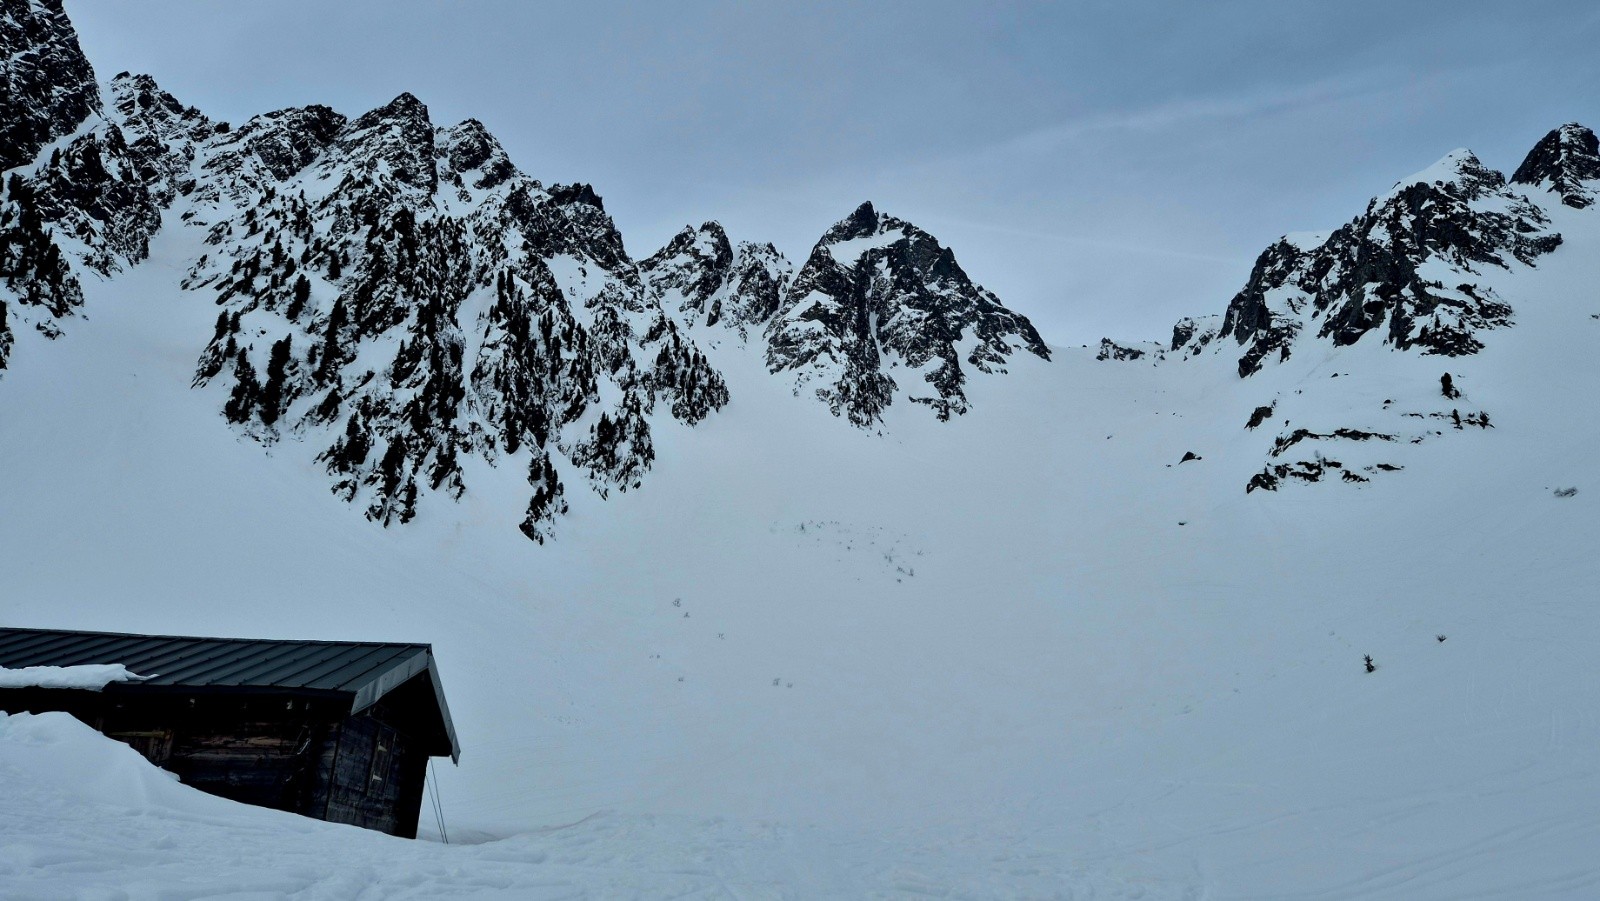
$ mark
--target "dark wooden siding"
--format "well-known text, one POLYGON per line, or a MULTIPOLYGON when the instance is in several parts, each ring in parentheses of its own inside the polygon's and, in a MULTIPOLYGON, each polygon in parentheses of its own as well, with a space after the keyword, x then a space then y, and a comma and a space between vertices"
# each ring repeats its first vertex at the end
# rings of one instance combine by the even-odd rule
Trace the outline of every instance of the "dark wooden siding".
POLYGON ((381 711, 370 711, 348 719, 342 724, 331 763, 331 778, 326 780, 321 817, 330 821, 348 823, 407 837, 415 837, 428 758, 413 739, 381 718, 381 711))
POLYGON ((194 695, 183 693, 112 697, 98 692, 26 689, 0 691, 0 710, 16 712, 66 711, 111 737, 125 741, 157 765, 177 774, 185 784, 225 798, 415 838, 428 758, 425 745, 412 731, 416 718, 404 702, 411 692, 402 690, 393 704, 387 699, 359 714, 349 715, 348 701, 315 697, 256 694, 194 695))

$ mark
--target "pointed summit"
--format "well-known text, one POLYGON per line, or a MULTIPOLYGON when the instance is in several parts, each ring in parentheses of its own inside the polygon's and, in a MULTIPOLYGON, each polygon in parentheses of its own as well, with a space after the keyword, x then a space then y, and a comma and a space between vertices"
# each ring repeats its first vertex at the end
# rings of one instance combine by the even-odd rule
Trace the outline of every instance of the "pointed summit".
POLYGON ((1559 194, 1564 205, 1581 209, 1592 205, 1596 198, 1596 187, 1584 183, 1600 180, 1600 142, 1592 130, 1576 123, 1569 123, 1551 131, 1537 143, 1513 175, 1513 183, 1545 188, 1559 194))
POLYGON ((818 244, 830 244, 842 241, 874 235, 879 231, 881 217, 871 202, 867 201, 859 205, 850 215, 836 223, 823 235, 818 244))
POLYGON ((715 325, 723 320, 724 295, 735 280, 735 254, 725 230, 716 221, 708 221, 697 227, 685 226, 664 247, 640 263, 641 274, 669 313, 677 313, 681 322, 692 325, 702 320, 708 325, 715 325))
POLYGON ((1434 164, 1398 182, 1388 193, 1377 198, 1378 203, 1389 200, 1407 189, 1420 185, 1441 190, 1466 200, 1472 200, 1499 189, 1506 184, 1503 174, 1484 165, 1471 150, 1460 148, 1451 152, 1434 164))
POLYGON ((879 213, 871 203, 864 203, 825 233, 788 289, 783 308, 769 329, 768 369, 792 372, 800 386, 816 380, 815 394, 835 412, 861 427, 875 427, 901 390, 893 371, 912 381, 904 389, 910 401, 929 405, 941 421, 966 412, 967 366, 980 373, 1000 372, 1019 349, 1048 360, 1050 353, 1028 319, 1004 307, 995 295, 972 282, 950 251, 928 233, 906 221, 879 213), (964 357, 956 345, 970 338, 977 342, 964 357))
POLYGON ((494 188, 519 174, 500 143, 479 120, 469 119, 441 132, 443 149, 452 171, 479 189, 494 188))
POLYGON ((427 106, 407 91, 387 104, 365 113, 349 125, 338 141, 339 148, 353 161, 374 171, 382 169, 399 182, 431 192, 437 187, 437 173, 435 165, 435 131, 430 121, 427 106))
POLYGON ((187 107, 171 94, 160 87, 152 76, 145 74, 134 75, 124 72, 114 77, 109 85, 108 99, 125 127, 138 134, 148 135, 164 145, 186 139, 199 141, 212 133, 211 122, 198 109, 187 107))
POLYGON ((409 92, 402 92, 387 104, 372 112, 387 118, 414 119, 429 120, 429 109, 414 95, 409 92))
POLYGON ((1218 330, 1175 328, 1173 350, 1193 355, 1209 342, 1215 353, 1227 345, 1212 338, 1232 338, 1240 351, 1238 374, 1244 378, 1261 370, 1266 362, 1287 360, 1305 341, 1326 340, 1336 347, 1354 344, 1370 336, 1397 349, 1449 356, 1471 355, 1483 348, 1482 334, 1510 324, 1512 310, 1481 277, 1483 267, 1529 266, 1563 242, 1543 212, 1508 190, 1502 174, 1483 165, 1470 151, 1457 149, 1426 169, 1401 181, 1368 204, 1365 212, 1329 235, 1285 235, 1261 253, 1244 288, 1230 301, 1218 330))

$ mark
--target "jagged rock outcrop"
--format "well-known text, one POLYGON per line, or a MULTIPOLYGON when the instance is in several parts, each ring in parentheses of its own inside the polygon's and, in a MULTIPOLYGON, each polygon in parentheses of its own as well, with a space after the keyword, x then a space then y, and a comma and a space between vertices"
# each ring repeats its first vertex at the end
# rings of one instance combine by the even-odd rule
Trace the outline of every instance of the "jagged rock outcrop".
MULTIPOLYGON (((1494 275, 1532 266, 1563 243, 1551 222, 1555 202, 1581 210, 1592 205, 1600 178, 1600 144, 1590 130, 1571 123, 1549 133, 1534 147, 1510 181, 1461 149, 1371 201, 1364 213, 1332 233, 1288 235, 1273 243, 1258 258, 1248 280, 1220 318, 1182 319, 1174 327, 1168 359, 1237 353, 1238 376, 1249 377, 1271 362, 1286 360, 1312 342, 1325 345, 1317 357, 1332 360, 1325 350, 1375 340, 1398 350, 1452 357, 1478 354, 1491 330, 1513 325, 1513 306, 1490 285, 1516 285, 1494 275)), ((1396 397, 1377 404, 1345 391, 1337 369, 1321 380, 1298 382, 1293 393, 1260 399, 1245 427, 1254 431, 1281 417, 1282 430, 1264 450, 1265 465, 1244 488, 1274 491, 1284 482, 1318 482, 1337 474, 1339 482, 1359 486, 1403 468, 1387 459, 1392 445, 1424 443, 1470 429, 1492 429, 1489 412, 1469 404, 1446 372, 1442 377, 1444 401, 1419 397, 1414 387, 1396 386, 1396 397), (1329 410, 1343 410, 1331 422, 1329 410)))
POLYGON ((1166 350, 1175 352, 1182 350, 1185 355, 1195 355, 1204 350, 1217 335, 1220 329, 1222 317, 1214 315, 1201 317, 1183 317, 1175 323, 1172 336, 1166 350))
POLYGON ((601 494, 638 487, 654 459, 651 416, 658 410, 691 425, 728 402, 723 379, 648 295, 599 197, 587 185, 545 187, 517 171, 495 139, 476 121, 438 129, 416 97, 405 95, 348 123, 324 108, 283 111, 217 139, 206 166, 228 185, 196 205, 192 222, 206 227, 214 251, 192 269, 187 285, 214 294, 221 308, 215 333, 197 366, 196 385, 226 389, 225 416, 264 443, 299 437, 325 444, 318 458, 335 480, 335 492, 383 523, 409 521, 429 492, 458 498, 466 489, 461 462, 471 454, 494 460, 525 455, 531 495, 522 531, 542 542, 567 504, 563 475, 580 474, 601 494))
POLYGON ((639 265, 648 287, 667 311, 685 325, 723 326, 745 337, 760 331, 779 309, 784 291, 793 273, 792 265, 770 244, 740 242, 735 249, 720 223, 708 222, 697 228, 685 227, 669 243, 639 265))
MULTIPOLYGON (((4 86, 0 93, 0 170, 11 170, 33 162, 43 148, 77 130, 84 121, 101 109, 101 98, 92 67, 82 53, 73 28, 59 0, 19 0, 0 9, 0 55, 4 86)), ((61 334, 58 322, 82 304, 82 291, 58 239, 53 198, 20 170, 6 178, 0 198, 0 372, 7 368, 17 329, 30 324, 49 338, 61 334)))
POLYGON ((768 328, 767 368, 794 378, 797 392, 809 388, 836 413, 860 427, 874 426, 894 399, 902 377, 909 401, 930 406, 941 421, 967 411, 965 366, 982 373, 1003 372, 1014 353, 1025 352, 1049 360, 1049 351, 1028 319, 1005 308, 992 293, 973 283, 956 262, 953 253, 926 232, 905 221, 881 214, 868 202, 826 232, 787 289, 781 309, 768 328))
MULTIPOLYGON (((1286 236, 1261 253, 1244 288, 1230 302, 1215 337, 1229 338, 1244 351, 1237 362, 1240 376, 1249 376, 1270 359, 1287 359, 1298 341, 1317 338, 1337 346, 1353 344, 1372 332, 1397 349, 1452 356, 1474 353, 1482 347, 1481 332, 1509 324, 1513 309, 1480 281, 1482 268, 1528 265, 1561 243, 1544 212, 1508 187, 1502 175, 1482 165, 1469 151, 1458 151, 1374 200, 1363 214, 1328 236, 1286 236)), ((1175 349, 1191 356, 1199 339, 1213 340, 1208 333, 1179 325, 1174 334, 1175 349), (1188 342, 1177 342, 1187 330, 1188 342)))
POLYGON ((0 371, 6 370, 14 341, 13 324, 31 323, 49 338, 60 334, 56 321, 68 315, 83 303, 81 287, 43 218, 32 185, 13 174, 0 197, 0 371))
POLYGON ((79 259, 103 277, 147 258, 149 239, 161 228, 161 214, 179 195, 195 189, 189 170, 199 145, 213 134, 212 122, 196 110, 182 105, 147 77, 123 73, 112 79, 106 119, 38 162, 28 179, 37 193, 42 212, 61 235, 82 245, 79 259))
MULTIPOLYGON (((106 277, 143 260, 169 209, 204 241, 183 285, 219 306, 213 337, 199 355, 193 384, 211 392, 228 422, 261 443, 304 442, 333 479, 333 491, 384 524, 411 520, 429 495, 459 496, 467 489, 462 462, 471 455, 508 463, 527 472, 530 495, 522 531, 543 542, 568 504, 564 479, 584 478, 601 496, 639 486, 654 459, 653 430, 672 418, 692 425, 728 402, 723 378, 646 289, 598 195, 588 185, 546 187, 522 174, 479 121, 437 128, 422 102, 408 93, 353 120, 321 105, 266 113, 233 130, 180 103, 147 76, 118 75, 102 101, 86 68, 59 63, 25 102, 33 134, 70 139, 40 154, 19 143, 23 163, 0 199, 0 363, 4 367, 19 320, 52 335, 82 301, 75 265, 106 277), (83 128, 81 108, 65 102, 86 83, 88 107, 104 114, 83 128)), ((0 23, 23 63, 73 56, 77 44, 58 5, 34 3, 0 23)))
POLYGON ((92 68, 82 52, 75 32, 59 0, 13 0, 0 9, 0 60, 4 60, 4 90, 0 92, 0 170, 8 170, 31 162, 44 146, 71 132, 91 114, 100 110, 100 95, 92 68))
POLYGON ((1108 338, 1102 338, 1095 359, 1099 361, 1131 361, 1143 359, 1147 356, 1152 355, 1159 359, 1161 352, 1159 348, 1154 346, 1142 347, 1131 346, 1117 343, 1108 338))
POLYGON ((477 120, 437 128, 422 101, 407 93, 352 120, 324 106, 264 113, 235 130, 186 107, 145 76, 119 75, 110 85, 100 121, 78 129, 85 110, 103 106, 59 5, 34 3, 0 23, 16 58, 44 73, 36 92, 14 99, 28 107, 11 125, 20 171, 0 208, 0 366, 4 365, 21 308, 48 334, 82 302, 74 264, 108 276, 143 259, 169 208, 205 240, 183 284, 219 306, 214 335, 199 356, 193 383, 214 393, 224 418, 262 443, 308 441, 339 495, 384 524, 411 520, 430 494, 458 497, 467 489, 462 462, 472 454, 526 470, 530 494, 523 532, 542 542, 568 506, 565 480, 581 477, 602 495, 639 486, 654 459, 653 429, 666 419, 694 424, 729 401, 724 380, 645 286, 599 196, 587 185, 545 187, 517 170, 497 140, 477 120), (77 131, 76 137, 42 155, 39 144, 77 131))
POLYGON ((1513 174, 1511 182, 1557 193, 1566 206, 1581 209, 1594 204, 1600 183, 1600 142, 1593 131, 1576 123, 1570 123, 1553 130, 1540 140, 1513 174))
POLYGON ((913 402, 930 406, 941 421, 968 411, 964 389, 969 372, 1001 373, 1013 354, 1023 350, 1049 360, 1049 352, 1027 319, 1003 307, 994 295, 971 282, 950 251, 930 235, 907 222, 879 214, 869 202, 827 231, 797 275, 772 245, 742 242, 735 247, 717 222, 685 228, 639 266, 649 292, 687 328, 722 327, 743 339, 761 338, 769 371, 794 381, 796 394, 813 393, 834 412, 860 427, 875 427, 901 391, 913 402))
POLYGON ((231 200, 243 200, 251 193, 294 176, 320 157, 347 124, 346 117, 325 106, 314 105, 300 108, 291 108, 255 116, 237 129, 221 130, 203 164, 206 174, 203 201, 216 202, 220 191, 228 190, 231 200))
POLYGON ((520 172, 488 130, 475 119, 442 128, 410 93, 352 119, 322 105, 278 110, 231 127, 181 103, 146 76, 121 74, 102 97, 58 3, 31 0, 3 15, 0 38, 9 43, 18 109, 5 134, 19 166, 0 209, 0 366, 22 321, 52 335, 83 301, 75 271, 108 278, 148 257, 151 238, 164 227, 190 229, 198 246, 182 285, 218 306, 213 336, 198 355, 193 379, 239 432, 265 444, 306 443, 340 495, 383 524, 412 520, 431 495, 458 497, 467 490, 465 461, 473 456, 525 470, 530 494, 523 532, 547 540, 577 477, 603 496, 639 486, 654 461, 656 431, 670 420, 693 425, 729 402, 728 388, 692 336, 754 338, 770 370, 811 390, 855 425, 874 425, 899 391, 945 418, 966 411, 965 383, 971 372, 1000 372, 1019 350, 1049 358, 1033 326, 972 281, 930 234, 864 206, 824 235, 799 277, 771 244, 732 243, 715 223, 687 231, 641 265, 631 259, 599 195, 588 184, 546 186, 520 172))

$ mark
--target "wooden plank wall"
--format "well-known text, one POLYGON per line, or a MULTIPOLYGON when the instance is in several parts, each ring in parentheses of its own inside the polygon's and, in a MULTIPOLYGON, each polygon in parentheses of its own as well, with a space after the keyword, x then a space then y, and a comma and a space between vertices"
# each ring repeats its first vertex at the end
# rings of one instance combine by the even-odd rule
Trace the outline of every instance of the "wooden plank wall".
POLYGON ((416 742, 369 711, 346 720, 342 727, 328 792, 324 817, 328 821, 350 823, 406 837, 415 837, 427 757, 416 749, 416 742))
POLYGON ((178 775, 185 784, 229 799, 415 838, 428 758, 421 744, 402 729, 416 718, 403 704, 380 704, 358 715, 348 716, 348 701, 255 695, 125 697, 113 700, 96 692, 0 691, 0 709, 37 712, 64 709, 110 737, 125 741, 154 763, 178 775))

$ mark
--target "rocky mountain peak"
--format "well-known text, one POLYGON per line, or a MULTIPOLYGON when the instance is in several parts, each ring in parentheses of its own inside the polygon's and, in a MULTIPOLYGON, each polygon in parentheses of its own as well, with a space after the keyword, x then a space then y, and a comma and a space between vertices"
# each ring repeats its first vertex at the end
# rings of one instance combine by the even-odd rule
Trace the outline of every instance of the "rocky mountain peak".
POLYGON ((588 184, 552 185, 548 190, 534 190, 531 186, 519 187, 510 194, 507 206, 531 249, 546 258, 564 255, 579 259, 587 259, 627 282, 633 287, 637 285, 638 273, 624 246, 621 234, 605 210, 601 199, 588 184))
POLYGON ((1473 200, 1503 188, 1506 183, 1503 173, 1485 166, 1471 150, 1460 148, 1451 152, 1432 165, 1396 183, 1390 192, 1375 199, 1373 203, 1383 203, 1411 188, 1421 186, 1442 191, 1466 200, 1473 200))
POLYGON ((114 107, 126 118, 141 114, 177 117, 182 116, 185 110, 184 106, 159 86, 153 77, 147 74, 135 74, 123 71, 112 78, 109 87, 114 107))
POLYGON ((365 113, 349 124, 336 143, 340 155, 371 171, 384 170, 397 182, 432 193, 437 187, 435 133, 427 107, 408 91, 401 94, 387 104, 365 113))
POLYGON ((411 92, 402 92, 388 103, 369 112, 369 116, 377 118, 425 125, 430 124, 430 115, 427 106, 411 92))
POLYGON ((255 116, 237 129, 219 136, 205 167, 219 174, 232 176, 238 182, 259 190, 266 183, 286 180, 312 163, 331 145, 347 124, 347 118, 326 106, 314 105, 280 110, 255 116), (257 169, 263 177, 254 177, 257 169))
POLYGON ((439 143, 452 172, 468 181, 472 187, 485 190, 499 186, 520 174, 499 142, 478 119, 469 119, 441 132, 439 143))
POLYGON ((186 106, 158 85, 153 77, 144 74, 134 75, 123 71, 114 77, 108 86, 109 99, 122 128, 130 141, 144 140, 146 153, 160 155, 177 143, 203 140, 212 134, 213 126, 209 119, 196 108, 186 106))
POLYGON ((59 0, 21 0, 7 3, 0 11, 0 59, 6 60, 4 92, 0 92, 0 170, 10 169, 31 161, 43 146, 70 132, 87 117, 101 108, 101 100, 93 69, 79 47, 76 33, 59 0))
POLYGON ((879 233, 883 219, 876 210, 872 202, 866 201, 859 205, 850 215, 836 223, 826 231, 818 244, 832 244, 847 240, 870 236, 879 233))
POLYGON ((725 231, 719 223, 707 222, 698 227, 686 226, 658 251, 640 263, 641 271, 658 287, 672 286, 682 293, 681 310, 707 311, 707 301, 728 281, 733 261, 733 249, 725 231))
MULTIPOLYGON (((1481 278, 1482 267, 1528 266, 1561 243, 1561 236, 1551 231, 1547 214, 1509 187, 1504 177, 1466 150, 1457 150, 1370 201, 1365 212, 1330 234, 1287 236, 1262 251, 1244 288, 1230 301, 1217 332, 1181 323, 1174 333, 1172 350, 1191 357, 1215 337, 1232 338, 1243 351, 1237 365, 1240 376, 1250 376, 1272 358, 1286 359, 1300 342, 1315 337, 1339 346, 1353 344, 1371 334, 1395 348, 1449 356, 1473 354, 1482 348, 1481 332, 1510 324, 1512 309, 1481 278)), ((1549 140, 1553 160, 1562 142, 1559 130, 1549 140)), ((1567 140, 1581 149, 1581 135, 1567 140)))
POLYGON ((764 325, 778 309, 782 292, 792 273, 792 266, 772 245, 741 242, 735 248, 722 226, 715 221, 683 228, 667 244, 640 264, 642 276, 665 308, 686 325, 726 326, 747 339, 753 327, 764 325))
MULTIPOLYGON (((792 267, 771 244, 733 243, 717 222, 685 230, 641 265, 630 258, 599 194, 588 184, 544 186, 518 172, 497 140, 475 119, 437 129, 422 101, 407 92, 351 121, 325 106, 311 106, 257 115, 235 130, 209 121, 145 77, 125 74, 112 81, 105 118, 84 129, 64 113, 45 132, 72 139, 29 158, 33 165, 0 202, 0 367, 19 320, 50 330, 83 302, 73 269, 83 265, 108 278, 148 256, 149 239, 164 228, 186 230, 192 254, 181 285, 217 308, 213 335, 198 353, 193 379, 233 429, 263 444, 307 443, 306 456, 330 476, 334 493, 382 524, 409 521, 436 495, 457 499, 469 490, 470 458, 526 469, 529 498, 523 532, 538 542, 552 537, 572 481, 587 482, 601 497, 639 487, 654 461, 654 430, 674 422, 692 427, 730 401, 727 385, 695 341, 720 341, 713 327, 764 340, 768 367, 785 377, 817 380, 817 395, 857 425, 873 424, 899 391, 946 418, 966 410, 962 387, 971 372, 1000 372, 1015 349, 1048 355, 1031 326, 973 283, 932 236, 864 204, 833 228, 813 252, 814 285, 790 290, 792 267)), ((28 16, 60 7, 30 0, 28 16)), ((69 29, 63 47, 77 52, 69 29)))
POLYGON ((992 293, 972 283, 951 252, 928 233, 902 220, 879 213, 871 203, 865 203, 827 230, 786 292, 782 310, 769 329, 768 368, 795 375, 797 392, 808 383, 833 412, 864 428, 878 423, 900 389, 892 371, 915 370, 922 378, 905 389, 911 402, 929 405, 941 420, 966 412, 964 363, 979 373, 1005 372, 1005 364, 1019 349, 1048 360, 1049 352, 1028 319, 1005 308, 992 293), (955 346, 966 337, 977 341, 965 356, 955 346))
POLYGON ((1596 186, 1587 183, 1600 181, 1600 142, 1592 130, 1576 123, 1568 123, 1550 132, 1538 142, 1515 172, 1512 179, 1514 183, 1544 188, 1560 195, 1563 204, 1580 209, 1592 205, 1596 198, 1596 186))

